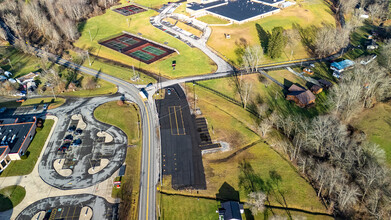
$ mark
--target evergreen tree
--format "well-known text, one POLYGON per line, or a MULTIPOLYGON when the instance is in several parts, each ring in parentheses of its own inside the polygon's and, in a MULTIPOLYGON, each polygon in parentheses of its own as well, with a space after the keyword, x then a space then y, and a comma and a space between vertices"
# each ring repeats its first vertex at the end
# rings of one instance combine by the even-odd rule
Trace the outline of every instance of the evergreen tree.
POLYGON ((272 58, 272 59, 280 57, 286 45, 287 41, 286 37, 284 34, 284 29, 281 27, 275 27, 273 29, 269 39, 267 52, 268 56, 272 58))

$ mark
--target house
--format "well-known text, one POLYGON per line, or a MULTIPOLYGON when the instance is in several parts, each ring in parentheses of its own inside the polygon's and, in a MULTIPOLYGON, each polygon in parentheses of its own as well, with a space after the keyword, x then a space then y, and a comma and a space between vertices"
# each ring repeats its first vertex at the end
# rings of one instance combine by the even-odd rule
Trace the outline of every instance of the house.
POLYGON ((302 108, 314 103, 316 98, 314 94, 310 91, 298 86, 294 84, 288 89, 289 93, 287 95, 286 99, 294 101, 298 106, 302 107, 302 108))
POLYGON ((314 94, 318 94, 323 91, 323 88, 321 86, 317 85, 312 85, 310 90, 312 90, 310 91, 314 94))
POLYGON ((244 212, 243 205, 236 201, 227 201, 221 203, 221 207, 218 211, 220 220, 242 220, 241 214, 245 213, 244 212))
POLYGON ((34 81, 35 77, 36 77, 40 74, 31 72, 30 73, 25 75, 18 78, 16 78, 16 80, 18 83, 23 85, 29 83, 27 82, 31 82, 34 81))
POLYGON ((324 79, 319 79, 318 81, 322 86, 324 89, 329 89, 333 84, 330 82, 324 79))
POLYGON ((310 75, 313 75, 314 72, 309 68, 305 68, 304 67, 303 72, 310 75))
POLYGON ((12 160, 20 160, 22 155, 24 155, 28 148, 30 143, 34 136, 36 131, 36 123, 37 121, 35 117, 31 118, 33 119, 20 121, 18 118, 14 119, 10 118, 4 119, 0 119, 0 173, 4 170, 12 160))
POLYGON ((330 67, 331 70, 333 70, 339 74, 346 70, 353 68, 353 67, 355 64, 355 62, 347 59, 339 62, 333 62, 330 67))

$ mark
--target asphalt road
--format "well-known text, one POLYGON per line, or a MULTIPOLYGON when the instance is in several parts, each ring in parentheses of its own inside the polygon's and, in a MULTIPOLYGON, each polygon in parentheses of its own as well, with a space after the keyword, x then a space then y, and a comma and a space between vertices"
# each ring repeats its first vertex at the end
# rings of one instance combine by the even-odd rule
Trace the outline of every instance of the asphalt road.
MULTIPOLYGON (((158 145, 159 142, 157 136, 156 129, 158 125, 157 113, 153 99, 149 97, 148 101, 144 101, 139 94, 139 90, 134 85, 112 76, 89 68, 78 65, 56 56, 50 54, 48 58, 56 63, 70 68, 77 69, 82 72, 99 78, 105 80, 118 86, 125 93, 125 97, 130 96, 140 108, 142 120, 143 138, 142 163, 141 170, 139 208, 138 212, 139 214, 139 219, 155 219, 156 217, 155 207, 156 201, 156 185, 158 181, 160 155, 158 145)), ((42 55, 43 51, 37 49, 38 55, 42 55)))

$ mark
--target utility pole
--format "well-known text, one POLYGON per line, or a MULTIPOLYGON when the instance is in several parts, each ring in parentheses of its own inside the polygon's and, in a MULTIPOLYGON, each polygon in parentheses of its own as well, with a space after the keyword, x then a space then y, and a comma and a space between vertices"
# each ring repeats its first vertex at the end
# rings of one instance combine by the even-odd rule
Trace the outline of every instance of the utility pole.
POLYGON ((89 33, 91 42, 92 42, 92 38, 90 29, 89 28, 89 33))
POLYGON ((194 113, 196 110, 196 98, 195 85, 195 81, 193 81, 193 85, 194 99, 194 113))
POLYGON ((89 63, 90 67, 91 65, 91 63, 88 50, 87 51, 87 55, 89 63))
POLYGON ((13 68, 12 64, 9 58, 8 60, 10 65, 13 70, 13 68))

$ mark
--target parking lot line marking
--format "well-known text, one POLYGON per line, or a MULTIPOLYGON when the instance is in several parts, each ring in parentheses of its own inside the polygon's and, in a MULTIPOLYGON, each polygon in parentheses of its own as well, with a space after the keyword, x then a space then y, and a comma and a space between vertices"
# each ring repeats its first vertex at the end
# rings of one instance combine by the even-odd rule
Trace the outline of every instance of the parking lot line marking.
POLYGON ((171 106, 168 107, 169 115, 170 127, 171 131, 171 135, 174 135, 172 130, 172 126, 171 117, 170 108, 171 106))
POLYGON ((175 121, 176 122, 177 132, 178 136, 179 135, 179 131, 178 120, 176 112, 176 106, 174 106, 175 121))
POLYGON ((180 109, 180 113, 182 121, 183 135, 186 135, 186 132, 184 124, 183 116, 181 108, 180 109))

